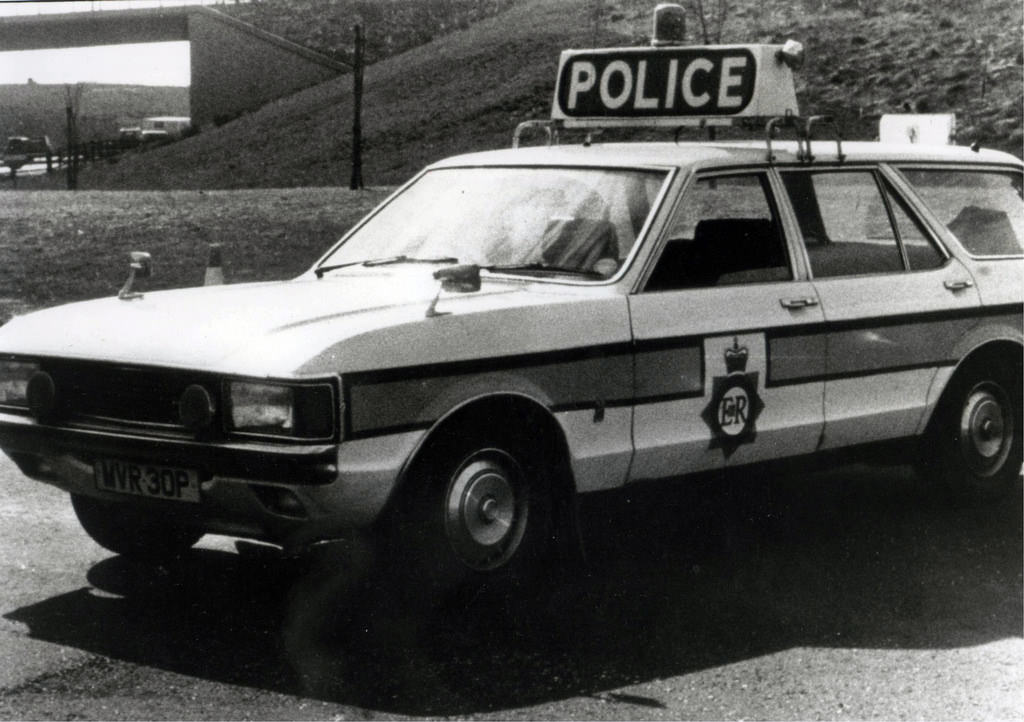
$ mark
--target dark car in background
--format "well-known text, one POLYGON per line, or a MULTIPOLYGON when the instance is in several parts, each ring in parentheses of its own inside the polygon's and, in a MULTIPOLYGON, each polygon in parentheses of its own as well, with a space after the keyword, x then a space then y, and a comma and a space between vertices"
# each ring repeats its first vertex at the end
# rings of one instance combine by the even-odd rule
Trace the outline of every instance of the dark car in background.
POLYGON ((55 154, 54 148, 50 140, 47 136, 28 137, 24 136, 12 136, 7 139, 3 155, 3 164, 13 168, 18 168, 25 164, 45 159, 55 154))

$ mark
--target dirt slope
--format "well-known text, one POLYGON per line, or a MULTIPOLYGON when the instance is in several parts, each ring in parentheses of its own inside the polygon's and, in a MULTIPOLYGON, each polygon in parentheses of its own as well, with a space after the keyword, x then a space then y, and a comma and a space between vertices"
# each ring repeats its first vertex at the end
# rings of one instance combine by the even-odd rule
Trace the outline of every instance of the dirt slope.
MULTIPOLYGON (((860 10, 855 2, 812 0, 736 0, 722 37, 731 41, 752 42, 800 38, 807 45, 808 63, 798 82, 803 108, 839 115, 848 138, 873 137, 876 113, 902 110, 957 111, 963 141, 979 139, 986 145, 1021 153, 1021 7, 1013 0, 986 0, 968 7, 957 0, 882 2, 860 10)), ((365 180, 373 184, 401 182, 426 163, 455 152, 508 145, 516 122, 547 115, 559 51, 563 48, 641 42, 648 31, 650 3, 645 0, 605 0, 596 19, 594 0, 524 0, 502 14, 368 67, 364 102, 365 180)), ((347 184, 350 152, 351 78, 345 76, 273 103, 252 114, 178 144, 85 174, 82 185, 97 188, 216 188, 347 184)))

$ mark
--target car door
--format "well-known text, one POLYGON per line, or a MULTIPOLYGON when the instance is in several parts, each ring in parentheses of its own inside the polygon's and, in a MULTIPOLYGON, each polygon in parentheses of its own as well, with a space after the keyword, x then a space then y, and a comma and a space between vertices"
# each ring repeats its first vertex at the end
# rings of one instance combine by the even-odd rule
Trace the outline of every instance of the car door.
POLYGON ((945 251, 878 167, 862 167, 784 169, 779 173, 799 226, 807 261, 826 321, 827 341, 823 450, 915 434, 937 369, 951 364, 950 349, 972 323, 970 312, 979 302, 969 271, 945 251))
POLYGON ((822 426, 824 339, 813 332, 823 319, 813 285, 796 272, 774 195, 772 178, 764 169, 702 174, 691 182, 668 225, 659 251, 637 293, 629 298, 635 349, 634 457, 629 479, 661 478, 814 451, 822 426))

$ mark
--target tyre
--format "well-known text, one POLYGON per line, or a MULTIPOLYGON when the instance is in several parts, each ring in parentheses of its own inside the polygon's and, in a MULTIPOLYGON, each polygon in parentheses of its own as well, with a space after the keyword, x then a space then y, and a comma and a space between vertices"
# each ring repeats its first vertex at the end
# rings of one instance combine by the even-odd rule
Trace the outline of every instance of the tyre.
POLYGON ((989 360, 971 361, 957 373, 941 401, 924 449, 926 472, 939 480, 954 499, 967 502, 982 502, 998 500, 1011 490, 1020 473, 1022 461, 1022 390, 1020 373, 1014 371, 1011 364, 989 360))
POLYGON ((143 561, 169 561, 181 556, 202 537, 201 531, 167 521, 139 510, 127 504, 113 503, 77 494, 71 494, 71 501, 78 520, 85 531, 96 543, 108 550, 132 559, 143 561))
POLYGON ((554 567, 555 538, 551 470, 559 466, 546 445, 535 445, 495 432, 463 429, 432 442, 412 470, 403 489, 405 493, 386 528, 391 572, 404 576, 417 596, 432 594, 431 602, 437 602, 461 589, 479 591, 483 586, 526 587, 539 583, 554 567))

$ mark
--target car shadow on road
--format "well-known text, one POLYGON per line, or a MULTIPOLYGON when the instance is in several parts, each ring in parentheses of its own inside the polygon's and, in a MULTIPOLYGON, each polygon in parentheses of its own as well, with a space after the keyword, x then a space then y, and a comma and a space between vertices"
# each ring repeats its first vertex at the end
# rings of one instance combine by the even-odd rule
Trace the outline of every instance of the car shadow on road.
MULTIPOLYGON (((908 470, 851 468, 813 475, 705 480, 683 486, 649 485, 586 498, 582 511, 589 559, 585 568, 528 593, 492 589, 425 610, 416 591, 371 575, 372 552, 358 547, 323 556, 310 568, 272 554, 196 550, 175 568, 142 568, 114 556, 88 570, 90 586, 17 609, 4 617, 28 625, 30 636, 125 661, 201 678, 314 697, 378 711, 416 715, 459 715, 521 707, 580 695, 614 699, 618 688, 718 666, 797 646, 897 649, 948 649, 1022 635, 1022 488, 1007 502, 983 508, 951 508, 926 490, 908 470)), ((661 704, 628 694, 632 704, 661 704)))

